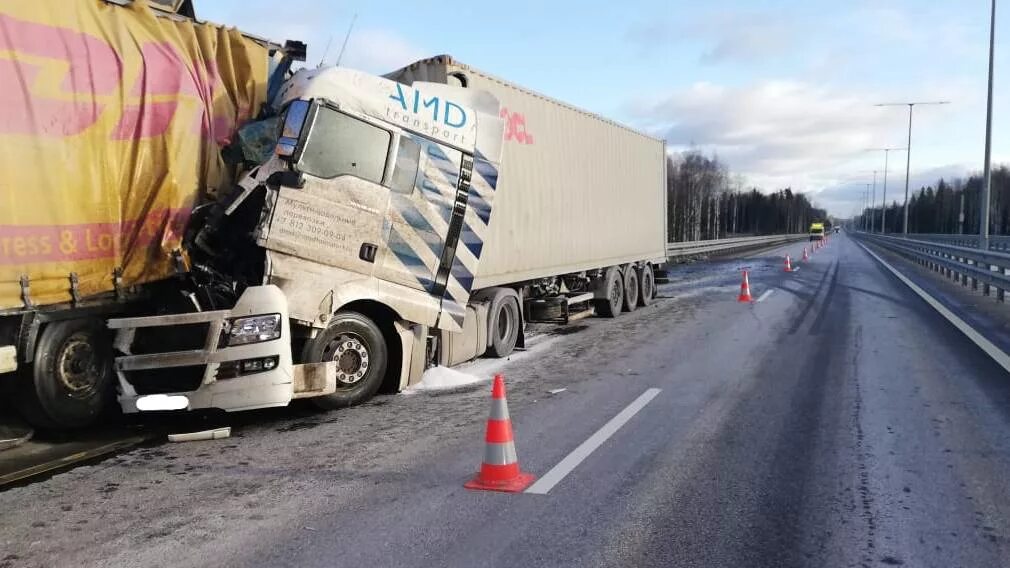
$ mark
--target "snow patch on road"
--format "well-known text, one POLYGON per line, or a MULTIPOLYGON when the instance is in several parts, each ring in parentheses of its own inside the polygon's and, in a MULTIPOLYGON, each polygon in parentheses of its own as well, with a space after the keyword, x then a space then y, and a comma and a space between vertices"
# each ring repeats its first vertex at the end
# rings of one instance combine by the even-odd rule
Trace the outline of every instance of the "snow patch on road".
POLYGON ((407 394, 422 391, 437 391, 456 390, 477 385, 488 381, 490 377, 482 377, 462 372, 452 368, 441 366, 436 366, 425 371, 420 382, 407 388, 403 393, 407 394))
POLYGON ((490 382, 494 375, 503 371, 509 364, 538 356, 548 349, 562 337, 545 334, 527 337, 525 349, 515 351, 506 358, 479 358, 452 368, 441 366, 433 367, 425 371, 420 382, 405 389, 402 393, 407 395, 419 393, 434 394, 444 394, 474 390, 490 382))
POLYGON ((487 358, 477 359, 459 366, 456 368, 462 371, 479 376, 490 378, 496 373, 502 372, 507 366, 515 362, 537 357, 548 349, 564 336, 545 334, 527 337, 525 349, 515 351, 507 357, 502 359, 494 358, 487 358))

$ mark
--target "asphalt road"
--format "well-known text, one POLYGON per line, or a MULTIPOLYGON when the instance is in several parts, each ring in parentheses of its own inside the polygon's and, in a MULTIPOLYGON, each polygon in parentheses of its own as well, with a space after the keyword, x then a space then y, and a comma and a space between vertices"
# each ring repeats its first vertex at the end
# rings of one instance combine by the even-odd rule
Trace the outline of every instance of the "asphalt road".
MULTIPOLYGON (((0 567, 29 566, 836 566, 994 567, 1010 565, 1010 377, 844 235, 787 275, 777 254, 688 265, 675 269, 658 305, 612 320, 590 320, 505 362, 479 362, 471 372, 504 371, 522 468, 541 477, 650 388, 660 392, 545 494, 502 494, 462 489, 480 462, 489 390, 438 396, 420 394, 383 397, 363 407, 327 414, 299 408, 248 415, 230 440, 145 448, 0 494, 0 567), (740 268, 750 265, 754 304, 736 303, 740 268)), ((797 258, 803 243, 783 248, 797 258)))

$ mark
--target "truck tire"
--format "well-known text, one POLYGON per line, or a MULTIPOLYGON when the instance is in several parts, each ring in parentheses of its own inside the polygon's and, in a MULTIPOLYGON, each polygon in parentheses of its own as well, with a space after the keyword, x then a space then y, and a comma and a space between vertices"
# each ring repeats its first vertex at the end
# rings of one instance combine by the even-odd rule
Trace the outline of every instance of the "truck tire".
POLYGON ((618 316, 621 312, 624 300, 624 295, 623 280, 621 271, 615 268, 611 268, 606 271, 604 284, 605 298, 595 300, 596 313, 604 317, 613 318, 618 316))
POLYGON ((624 311, 629 312, 633 311, 638 307, 639 297, 639 282, 637 270, 633 267, 629 267, 625 270, 624 287, 625 291, 623 305, 624 311))
POLYGON ((651 265, 645 264, 639 271, 638 279, 639 287, 638 304, 643 307, 651 304, 656 294, 656 286, 655 275, 651 265))
POLYGON ((521 320, 518 299, 514 291, 506 288, 499 288, 491 298, 488 315, 488 331, 490 338, 490 346, 487 354, 500 358, 508 356, 514 349, 517 343, 521 326, 521 320))
POLYGON ((39 336, 33 365, 22 375, 18 391, 21 413, 31 425, 44 429, 75 429, 93 424, 110 405, 114 391, 113 358, 110 333, 100 318, 81 318, 54 322, 47 325, 39 336))
POLYGON ((374 321, 359 312, 348 311, 335 314, 328 327, 303 345, 301 361, 308 363, 337 361, 337 390, 332 394, 310 399, 320 408, 331 410, 351 406, 368 400, 377 392, 383 382, 388 360, 388 347, 381 331, 374 321))

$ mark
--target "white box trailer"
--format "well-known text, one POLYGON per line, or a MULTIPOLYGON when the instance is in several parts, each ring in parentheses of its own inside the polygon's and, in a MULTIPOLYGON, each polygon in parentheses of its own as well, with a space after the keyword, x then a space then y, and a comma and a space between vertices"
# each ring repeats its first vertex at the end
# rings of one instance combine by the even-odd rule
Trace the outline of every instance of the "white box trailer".
POLYGON ((488 235, 475 283, 477 289, 642 261, 665 261, 666 225, 665 142, 615 122, 513 84, 442 55, 419 61, 385 76, 408 85, 416 81, 433 82, 489 91, 499 99, 506 128, 501 174, 488 235))

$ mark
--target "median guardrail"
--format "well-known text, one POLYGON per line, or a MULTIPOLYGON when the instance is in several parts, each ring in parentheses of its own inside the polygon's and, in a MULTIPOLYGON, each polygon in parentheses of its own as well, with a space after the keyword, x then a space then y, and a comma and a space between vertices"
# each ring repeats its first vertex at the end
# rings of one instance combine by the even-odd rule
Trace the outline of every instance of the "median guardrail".
MULTIPOLYGON (((909 237, 887 236, 876 234, 856 233, 857 238, 892 251, 975 290, 981 285, 983 293, 988 296, 992 289, 996 289, 996 297, 1000 302, 1005 301, 1006 290, 1010 290, 1010 254, 996 250, 980 250, 976 247, 940 242, 948 238, 964 239, 964 235, 939 235, 933 240, 924 239, 919 235, 909 235, 909 237)), ((958 240, 955 242, 972 242, 970 237, 966 240, 958 240)), ((977 245, 977 236, 973 242, 977 245)), ((1002 236, 1000 240, 1008 239, 1002 236)))
POLYGON ((808 235, 804 233, 799 234, 788 234, 742 237, 737 237, 699 241, 693 241, 668 243, 666 253, 670 260, 694 256, 699 256, 732 252, 762 246, 772 246, 807 239, 808 235))
MULTIPOLYGON (((914 233, 907 235, 909 239, 944 243, 946 244, 974 248, 978 248, 979 239, 979 235, 928 234, 914 233)), ((989 249, 999 251, 1010 251, 1010 236, 989 236, 989 249)))

